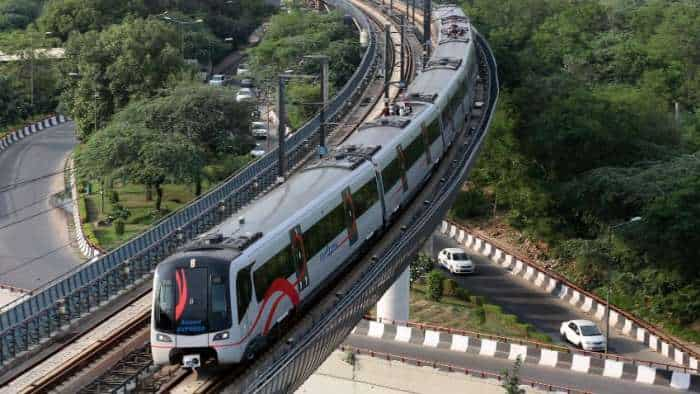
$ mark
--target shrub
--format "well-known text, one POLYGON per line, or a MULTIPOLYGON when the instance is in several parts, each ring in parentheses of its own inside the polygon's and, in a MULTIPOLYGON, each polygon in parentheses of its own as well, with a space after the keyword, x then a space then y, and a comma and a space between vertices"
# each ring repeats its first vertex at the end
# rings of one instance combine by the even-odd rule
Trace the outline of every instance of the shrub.
POLYGON ((110 202, 113 204, 115 204, 119 202, 119 195, 117 191, 116 190, 112 190, 112 191, 110 194, 110 202))
POLYGON ((471 189, 467 191, 460 191, 453 205, 451 212, 453 216, 459 219, 466 219, 472 217, 479 217, 487 214, 489 209, 489 203, 483 193, 480 189, 471 189))
POLYGON ((443 276, 440 272, 436 270, 432 270, 427 277, 427 281, 426 295, 428 299, 434 301, 438 302, 441 300, 443 292, 443 276))
POLYGON ((474 310, 474 314, 478 324, 484 324, 486 321, 486 313, 485 309, 481 306, 477 306, 474 310))
POLYGON ((119 219, 115 221, 114 224, 115 233, 120 236, 124 234, 125 230, 125 222, 121 219, 119 219))
POLYGON ((81 223, 85 224, 89 222, 89 218, 88 215, 86 198, 85 197, 81 197, 78 201, 78 206, 81 223))
POLYGON ((455 296, 459 299, 468 302, 470 302, 470 294, 468 290, 464 288, 459 287, 456 289, 456 293, 455 296))
POLYGON ((443 281, 443 296, 449 297, 453 297, 456 296, 457 291, 459 287, 456 281, 452 279, 448 278, 443 281))
POLYGON ((484 297, 482 296, 475 296, 474 298, 474 302, 476 306, 483 307, 484 303, 484 297))

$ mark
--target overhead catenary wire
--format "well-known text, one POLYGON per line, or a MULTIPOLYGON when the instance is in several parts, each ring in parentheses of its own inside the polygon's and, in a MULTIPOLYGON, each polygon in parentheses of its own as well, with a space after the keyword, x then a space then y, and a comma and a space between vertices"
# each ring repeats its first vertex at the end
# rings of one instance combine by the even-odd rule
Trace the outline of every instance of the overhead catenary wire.
POLYGON ((74 168, 66 168, 59 171, 48 173, 34 178, 23 180, 13 183, 4 185, 0 185, 0 193, 4 193, 13 190, 17 189, 19 187, 23 186, 43 180, 59 175, 63 175, 65 172, 74 170, 74 168))
POLYGON ((21 262, 15 266, 9 269, 0 272, 0 277, 1 277, 26 267, 53 254, 58 252, 68 247, 70 247, 77 243, 76 241, 72 240, 68 242, 43 254, 21 262))
POLYGON ((0 231, 16 225, 23 223, 40 216, 60 208, 62 208, 72 203, 72 199, 65 202, 54 207, 49 208, 38 212, 34 214, 12 222, 0 226, 0 231))

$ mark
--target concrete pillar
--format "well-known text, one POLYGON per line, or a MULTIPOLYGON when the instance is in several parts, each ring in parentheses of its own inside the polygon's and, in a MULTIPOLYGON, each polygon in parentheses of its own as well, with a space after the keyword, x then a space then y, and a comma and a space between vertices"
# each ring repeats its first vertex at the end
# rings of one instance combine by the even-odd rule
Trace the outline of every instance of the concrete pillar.
POLYGON ((407 268, 381 298, 377 305, 377 320, 383 320, 408 321, 409 317, 409 304, 410 296, 409 281, 410 279, 409 268, 407 268))

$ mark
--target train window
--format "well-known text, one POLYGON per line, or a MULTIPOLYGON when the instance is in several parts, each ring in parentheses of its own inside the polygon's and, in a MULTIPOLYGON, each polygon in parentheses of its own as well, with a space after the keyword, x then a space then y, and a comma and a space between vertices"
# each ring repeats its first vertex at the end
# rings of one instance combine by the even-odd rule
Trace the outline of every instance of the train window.
POLYGON ((209 330, 214 331, 222 330, 230 327, 228 294, 227 287, 227 282, 223 277, 216 275, 212 275, 210 279, 210 287, 209 330))
POLYGON ((407 163, 407 167, 410 168, 420 159, 425 152, 425 146, 423 138, 415 138, 407 147, 405 151, 407 163))
POLYGON ((432 123, 428 126, 427 131, 428 138, 431 144, 441 137, 440 127, 438 118, 435 118, 432 123))
POLYGON ((237 308, 238 322, 240 323, 245 314, 246 313, 252 298, 252 287, 250 271, 251 271, 252 263, 251 265, 242 269, 237 273, 236 282, 237 308))
POLYGON ((275 279, 281 278, 285 280, 295 272, 291 257, 291 250, 289 244, 286 247, 270 259, 253 273, 253 278, 257 301, 261 302, 266 292, 275 279))
POLYGON ((174 313, 175 299, 174 301, 175 294, 172 280, 167 280, 160 279, 160 285, 157 289, 158 295, 157 309, 155 313, 156 328, 160 331, 167 332, 173 332, 175 324, 174 313))
POLYGON ((401 165, 397 156, 393 161, 388 164, 382 171, 382 178, 385 192, 387 192, 394 187, 401 177, 402 173, 401 165))
POLYGON ((369 182, 353 193, 353 200, 355 207, 356 217, 359 217, 363 214, 372 206, 378 201, 378 194, 376 181, 373 177, 369 182))
POLYGON ((304 240, 307 251, 307 255, 310 259, 319 253, 322 249, 336 238, 345 228, 345 218, 344 207, 341 203, 327 215, 320 220, 304 233, 304 240))

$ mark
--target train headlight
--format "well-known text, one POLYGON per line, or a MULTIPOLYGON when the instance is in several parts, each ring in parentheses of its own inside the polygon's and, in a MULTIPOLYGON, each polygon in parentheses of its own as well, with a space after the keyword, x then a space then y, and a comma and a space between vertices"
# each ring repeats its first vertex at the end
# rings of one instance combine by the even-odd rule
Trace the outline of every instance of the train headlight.
POLYGON ((215 341, 220 340, 224 340, 229 339, 229 332, 220 332, 215 335, 213 339, 215 341))
POLYGON ((156 336, 156 340, 159 342, 172 342, 172 340, 170 336, 163 334, 158 333, 156 336))

